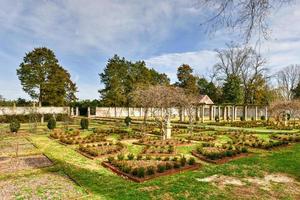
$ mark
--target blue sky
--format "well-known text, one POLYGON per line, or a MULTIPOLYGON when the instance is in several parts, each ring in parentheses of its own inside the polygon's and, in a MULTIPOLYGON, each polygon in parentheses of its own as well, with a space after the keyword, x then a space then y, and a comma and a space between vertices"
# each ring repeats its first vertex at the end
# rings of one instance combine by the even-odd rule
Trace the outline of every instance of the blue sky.
MULTIPOLYGON (((225 30, 219 30, 213 35, 207 34, 199 24, 206 19, 205 11, 200 7, 197 0, 176 0, 172 1, 164 0, 153 0, 149 1, 131 0, 126 1, 112 0, 0 0, 0 94, 9 99, 21 97, 29 98, 22 90, 20 83, 16 75, 16 70, 26 53, 37 47, 45 46, 54 50, 62 66, 69 70, 73 79, 77 84, 79 91, 77 95, 80 99, 99 98, 98 90, 102 87, 98 75, 103 69, 108 59, 115 54, 125 57, 130 60, 145 60, 148 66, 152 67, 161 72, 165 72, 171 77, 172 81, 176 81, 176 68, 183 63, 190 64, 195 70, 195 74, 206 75, 209 69, 217 62, 213 49, 225 47, 226 42, 235 41, 237 36, 225 30)), ((269 68, 274 72, 283 67, 290 64, 300 64, 300 4, 295 3, 274 13, 270 18, 270 26, 272 30, 271 38, 261 44, 260 50, 263 56, 267 58, 269 68)))

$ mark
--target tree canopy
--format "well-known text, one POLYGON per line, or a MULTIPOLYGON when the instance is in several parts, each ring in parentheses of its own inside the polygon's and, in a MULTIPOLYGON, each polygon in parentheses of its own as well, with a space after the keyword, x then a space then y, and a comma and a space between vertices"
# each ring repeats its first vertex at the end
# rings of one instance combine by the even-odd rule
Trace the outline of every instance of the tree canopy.
POLYGON ((109 59, 103 73, 100 73, 100 80, 104 85, 104 89, 99 90, 100 95, 104 105, 111 106, 128 106, 132 104, 132 102, 129 94, 137 88, 142 87, 148 87, 151 85, 169 85, 170 80, 168 78, 166 74, 159 73, 153 69, 147 68, 144 61, 139 61, 135 62, 127 61, 124 57, 122 58, 114 54, 113 58, 109 59))
POLYGON ((58 106, 67 104, 71 101, 76 99, 75 94, 77 90, 76 84, 72 82, 71 77, 67 70, 60 66, 56 57, 53 51, 47 48, 44 47, 40 48, 36 48, 32 51, 26 54, 22 62, 17 70, 17 74, 22 86, 24 91, 29 94, 32 99, 37 100, 43 105, 54 105, 58 106))

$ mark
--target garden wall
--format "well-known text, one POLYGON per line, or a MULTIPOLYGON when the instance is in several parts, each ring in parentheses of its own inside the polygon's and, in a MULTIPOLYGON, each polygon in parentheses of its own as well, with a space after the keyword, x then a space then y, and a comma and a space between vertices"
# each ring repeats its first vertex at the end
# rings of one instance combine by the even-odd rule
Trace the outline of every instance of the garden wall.
POLYGON ((0 107, 0 116, 9 115, 27 115, 35 113, 38 114, 69 114, 70 112, 70 108, 68 107, 0 107))

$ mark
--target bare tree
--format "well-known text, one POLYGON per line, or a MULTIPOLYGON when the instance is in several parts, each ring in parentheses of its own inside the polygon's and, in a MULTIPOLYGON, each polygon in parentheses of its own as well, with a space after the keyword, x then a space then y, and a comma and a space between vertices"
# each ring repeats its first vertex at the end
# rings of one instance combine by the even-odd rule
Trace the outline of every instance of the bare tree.
POLYGON ((270 105, 269 112, 270 116, 274 118, 276 120, 277 124, 281 122, 283 119, 284 125, 287 125, 288 120, 287 118, 287 114, 289 114, 292 119, 293 117, 294 123, 295 126, 295 120, 300 117, 300 101, 298 100, 292 100, 290 101, 278 101, 274 102, 270 105))
POLYGON ((271 12, 293 1, 293 0, 200 0, 200 7, 204 7, 207 8, 206 11, 210 11, 210 15, 207 20, 201 24, 208 27, 207 29, 211 32, 224 27, 234 30, 238 29, 241 35, 245 40, 245 42, 249 42, 249 41, 254 34, 258 34, 259 38, 262 36, 267 39, 269 35, 268 17, 270 16, 271 12))
POLYGON ((242 82, 244 90, 244 103, 254 103, 253 97, 255 92, 260 85, 255 85, 255 82, 262 79, 265 79, 269 78, 264 75, 267 70, 266 66, 265 68, 266 61, 263 57, 252 48, 247 46, 240 46, 236 44, 232 43, 227 45, 227 49, 216 50, 219 61, 214 67, 215 75, 219 81, 225 80, 227 78, 232 75, 234 75, 240 78, 242 82))
POLYGON ((151 113, 161 130, 164 139, 169 139, 171 136, 171 118, 174 112, 174 107, 183 107, 185 104, 185 93, 183 89, 178 87, 166 86, 151 86, 148 88, 141 88, 136 90, 131 94, 133 101, 135 105, 140 106, 151 112, 151 113))
POLYGON ((293 97, 293 91, 299 82, 300 80, 300 65, 291 65, 284 68, 278 72, 277 73, 275 77, 276 77, 278 85, 278 88, 282 96, 285 100, 291 100, 293 97))

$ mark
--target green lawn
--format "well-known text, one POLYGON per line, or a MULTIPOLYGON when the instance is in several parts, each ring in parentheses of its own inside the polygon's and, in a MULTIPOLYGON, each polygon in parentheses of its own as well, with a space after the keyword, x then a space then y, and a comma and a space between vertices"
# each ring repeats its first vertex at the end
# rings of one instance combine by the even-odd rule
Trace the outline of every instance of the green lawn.
MULTIPOLYGON (((143 183, 135 183, 118 176, 105 168, 101 166, 101 160, 91 160, 76 152, 74 146, 65 146, 47 137, 49 133, 40 131, 38 134, 30 134, 27 138, 38 147, 39 151, 43 153, 51 159, 56 165, 47 169, 59 173, 68 175, 81 186, 78 190, 87 190, 91 194, 83 199, 168 199, 244 199, 247 190, 253 190, 253 187, 248 184, 242 187, 228 185, 221 187, 212 183, 199 182, 198 179, 204 178, 215 175, 221 175, 233 177, 240 179, 251 177, 263 177, 267 174, 274 174, 279 173, 287 175, 300 182, 300 144, 295 144, 272 151, 263 150, 255 151, 248 157, 235 160, 225 164, 219 165, 215 165, 202 162, 202 167, 198 170, 186 172, 169 176, 160 177, 143 183)), ((278 199, 297 199, 288 192, 286 192, 284 184, 272 185, 272 191, 256 189, 250 199, 267 199, 275 197, 278 199)), ((141 152, 143 146, 139 145, 133 145, 131 140, 121 142, 126 145, 126 153, 132 153, 136 155, 141 152)), ((197 147, 197 143, 191 146, 182 146, 176 148, 178 154, 190 157, 190 152, 197 147)), ((217 139, 217 143, 223 143, 231 139, 225 135, 219 135, 217 139)), ((267 140, 270 134, 262 133, 254 129, 250 130, 256 131, 258 136, 267 140)), ((91 127, 109 127, 110 125, 104 124, 92 123, 91 127)), ((107 138, 115 141, 119 138, 117 134, 112 134, 107 138)), ((8 178, 14 175, 0 175, 0 181, 8 178)), ((45 129, 45 124, 39 127, 39 131, 45 129)), ((83 131, 83 136, 92 132, 90 131, 83 131)), ((35 172, 23 172, 29 176, 35 172)), ((22 126, 25 131, 29 126, 22 126)), ((300 192, 300 184, 298 188, 300 192)), ((59 124, 60 128, 63 125, 59 124)), ((78 125, 73 127, 79 127, 78 125)))
MULTIPOLYGON (((220 174, 237 177, 254 176, 261 176, 264 172, 269 172, 273 173, 277 172, 286 173, 300 180, 300 144, 272 153, 256 154, 248 158, 239 159, 226 164, 216 166, 209 164, 205 165, 199 170, 165 177, 161 177, 141 184, 131 182, 119 177, 101 166, 99 161, 90 160, 82 156, 70 148, 59 144, 43 135, 35 136, 29 136, 35 144, 48 156, 52 159, 56 161, 62 170, 91 192, 91 196, 87 199, 169 199, 232 199, 233 197, 230 191, 218 189, 216 186, 208 183, 202 183, 195 180, 201 178, 216 174, 220 174)), ((130 152, 137 153, 140 147, 135 147, 129 144, 128 148, 130 152)), ((183 147, 178 150, 184 154, 189 153, 191 147, 183 147)))

